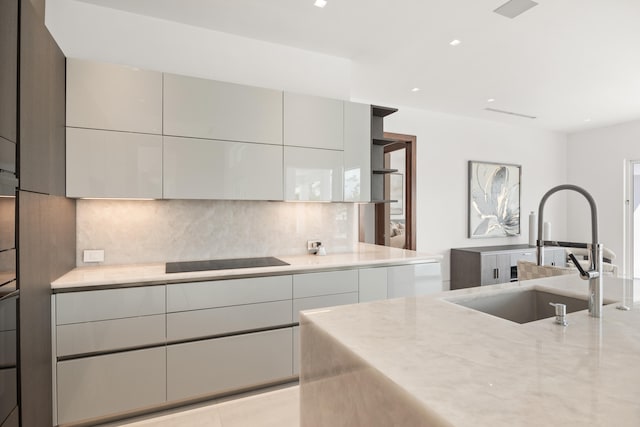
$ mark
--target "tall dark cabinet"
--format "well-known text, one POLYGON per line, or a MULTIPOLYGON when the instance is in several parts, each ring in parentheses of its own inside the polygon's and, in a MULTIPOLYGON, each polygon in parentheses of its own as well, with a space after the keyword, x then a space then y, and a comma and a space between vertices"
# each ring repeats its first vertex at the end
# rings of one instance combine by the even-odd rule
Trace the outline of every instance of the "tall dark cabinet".
MULTIPOLYGON (((4 351, 0 351, 0 370, 7 374, 12 369, 16 370, 15 380, 9 375, 2 376, 10 380, 0 382, 0 427, 18 426, 31 427, 52 426, 51 290, 50 283, 75 266, 75 202, 65 197, 65 57, 44 25, 44 0, 0 0, 0 186, 11 202, 14 221, 6 221, 7 213, 6 202, 0 208, 0 245, 14 244, 15 298, 3 308, 3 313, 13 313, 13 321, 5 321, 9 316, 1 316, 0 339, 4 350, 8 331, 15 336, 16 349, 12 367, 4 351)), ((0 253, 7 254, 9 250, 0 247, 0 253)))

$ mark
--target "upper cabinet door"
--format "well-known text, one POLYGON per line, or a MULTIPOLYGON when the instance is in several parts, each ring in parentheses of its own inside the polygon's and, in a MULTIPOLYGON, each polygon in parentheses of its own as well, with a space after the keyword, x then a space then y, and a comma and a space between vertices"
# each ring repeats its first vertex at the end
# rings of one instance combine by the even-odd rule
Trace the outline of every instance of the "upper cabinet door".
POLYGON ((168 74, 164 74, 164 135, 272 144, 282 145, 282 92, 274 90, 168 74))
POLYGON ((285 201, 343 201, 343 151, 291 147, 284 146, 285 193, 285 201))
POLYGON ((162 197, 162 136, 136 133, 116 132, 68 127, 67 132, 67 162, 66 177, 68 197, 117 198, 151 198, 158 199, 162 197))
POLYGON ((0 139, 4 138, 16 144, 17 120, 18 49, 18 0, 8 0, 0 2, 0 139))
POLYGON ((284 144, 290 146, 343 150, 343 101, 339 100, 284 92, 284 144))
POLYGON ((283 200, 282 146, 225 141, 170 137, 165 135, 163 161, 164 199, 217 199, 240 200, 283 200))
POLYGON ((369 202, 371 198, 371 106, 367 104, 362 104, 350 102, 344 102, 344 202, 369 202))
POLYGON ((162 73, 142 70, 131 67, 68 58, 67 63, 67 126, 74 127, 158 134, 162 133, 162 73))

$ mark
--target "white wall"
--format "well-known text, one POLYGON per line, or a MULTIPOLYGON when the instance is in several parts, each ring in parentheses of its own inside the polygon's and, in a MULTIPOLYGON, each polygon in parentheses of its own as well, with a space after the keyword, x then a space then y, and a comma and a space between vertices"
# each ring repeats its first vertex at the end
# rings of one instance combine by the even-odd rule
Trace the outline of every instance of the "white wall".
MULTIPOLYGON (((630 230, 624 226, 630 223, 628 219, 629 211, 626 202, 631 196, 628 183, 630 174, 628 169, 630 160, 640 160, 640 120, 617 125, 568 135, 568 178, 570 183, 581 186, 591 193, 597 202, 599 219, 599 240, 617 254, 615 263, 622 267, 619 271, 627 276, 631 275, 630 248, 630 230)), ((590 219, 586 203, 577 196, 571 196, 568 203, 568 238, 580 241, 590 241, 590 219)))
MULTIPOLYGON (((417 246, 420 251, 445 254, 443 273, 448 284, 449 273, 448 254, 451 247, 527 243, 527 218, 529 211, 536 210, 539 199, 548 188, 566 181, 565 137, 557 134, 528 128, 435 113, 396 106, 401 111, 386 118, 386 131, 418 135, 417 246), (522 213, 522 236, 509 239, 467 239, 467 163, 468 159, 522 164, 522 213)), ((352 64, 348 60, 133 14, 71 0, 48 0, 46 23, 67 56, 124 64, 163 71, 336 98, 349 99, 352 86, 352 64)), ((547 220, 553 223, 554 238, 565 238, 565 196, 557 196, 549 206, 547 220)), ((376 100, 376 93, 366 95, 376 100)))
POLYGON ((350 92, 351 64, 350 60, 177 23, 70 0, 47 0, 46 25, 66 56, 134 66, 147 69, 257 86, 344 99, 348 99, 350 92))
MULTIPOLYGON (((400 107, 400 111, 385 118, 385 131, 417 135, 417 250, 444 255, 443 277, 447 286, 449 279, 449 249, 457 247, 462 247, 528 243, 528 216, 530 211, 537 211, 539 202, 544 193, 553 186, 566 182, 566 137, 562 134, 522 127, 516 127, 503 124, 400 107), (521 236, 510 238, 468 239, 467 234, 467 181, 468 160, 522 164, 521 195, 521 236)), ((552 223, 552 239, 565 239, 565 218, 566 196, 557 195, 548 201, 545 211, 545 220, 552 223)))

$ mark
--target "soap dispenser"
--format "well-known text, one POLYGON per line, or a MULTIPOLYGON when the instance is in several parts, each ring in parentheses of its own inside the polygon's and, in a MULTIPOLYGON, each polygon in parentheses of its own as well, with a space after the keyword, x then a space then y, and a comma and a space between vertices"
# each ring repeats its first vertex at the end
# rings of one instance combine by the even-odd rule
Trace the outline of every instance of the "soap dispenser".
POLYGON ((318 245, 316 255, 320 256, 324 256, 328 253, 326 253, 326 248, 321 244, 318 245))

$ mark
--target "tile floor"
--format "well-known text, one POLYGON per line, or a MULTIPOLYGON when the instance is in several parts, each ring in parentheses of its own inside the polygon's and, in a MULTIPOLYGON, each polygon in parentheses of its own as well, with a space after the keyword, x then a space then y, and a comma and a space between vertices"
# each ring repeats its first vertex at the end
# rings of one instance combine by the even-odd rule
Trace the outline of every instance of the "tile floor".
POLYGON ((179 410, 169 413, 113 423, 103 425, 111 427, 213 427, 299 427, 299 386, 295 385, 277 390, 211 404, 179 410))

